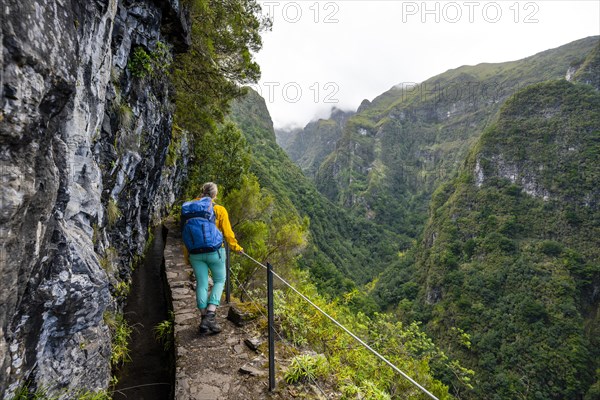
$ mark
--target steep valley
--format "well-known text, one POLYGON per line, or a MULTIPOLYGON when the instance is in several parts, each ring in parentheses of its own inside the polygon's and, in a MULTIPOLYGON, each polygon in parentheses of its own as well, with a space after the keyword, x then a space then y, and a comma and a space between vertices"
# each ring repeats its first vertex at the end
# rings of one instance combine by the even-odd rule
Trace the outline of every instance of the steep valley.
POLYGON ((504 101, 515 92, 531 84, 551 79, 562 79, 573 66, 580 64, 599 41, 597 37, 590 37, 516 61, 494 64, 483 64, 456 68, 417 84, 399 84, 371 101, 365 100, 354 115, 344 119, 321 120, 309 123, 303 131, 298 131, 286 149, 291 157, 315 182, 320 192, 336 203, 389 228, 395 232, 415 238, 420 234, 427 216, 428 201, 436 188, 453 177, 473 144, 489 124, 504 101), (335 141, 335 148, 327 155, 313 153, 332 148, 331 141, 335 141))
POLYGON ((416 245, 401 253, 379 277, 371 295, 382 308, 392 311, 405 321, 419 320, 439 344, 476 371, 475 391, 462 393, 461 397, 478 399, 538 398, 542 399, 593 398, 598 395, 598 362, 600 263, 599 167, 600 163, 599 40, 594 36, 519 61, 457 68, 411 88, 395 87, 370 102, 364 102, 357 112, 343 123, 321 120, 286 138, 287 152, 332 202, 353 210, 355 218, 367 218, 383 228, 414 239, 416 245), (330 155, 315 157, 315 148, 301 148, 302 142, 321 148, 317 140, 332 141, 331 126, 336 126, 337 143, 330 155), (493 91, 456 99, 446 95, 451 88, 473 87, 495 87, 493 91))

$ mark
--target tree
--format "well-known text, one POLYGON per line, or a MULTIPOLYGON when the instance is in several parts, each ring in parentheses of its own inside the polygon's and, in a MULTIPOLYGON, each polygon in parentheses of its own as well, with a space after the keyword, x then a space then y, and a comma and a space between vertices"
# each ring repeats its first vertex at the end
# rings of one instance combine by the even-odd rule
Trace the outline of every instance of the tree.
POLYGON ((256 82, 260 77, 260 68, 253 58, 252 53, 258 51, 262 45, 260 31, 271 28, 271 21, 267 18, 260 16, 260 7, 255 0, 189 0, 190 13, 192 21, 191 46, 188 52, 178 55, 173 73, 174 81, 177 91, 176 102, 177 106, 176 123, 196 136, 201 135, 208 130, 214 128, 216 123, 222 122, 230 101, 244 93, 240 85, 256 82))
POLYGON ((191 172, 186 197, 191 198, 197 196, 200 190, 199 186, 208 181, 218 182, 221 198, 225 197, 230 190, 241 187, 242 181, 250 166, 250 153, 245 138, 235 124, 228 122, 214 130, 210 130, 198 139, 194 147, 194 157, 195 161, 190 168, 191 172))
MULTIPOLYGON (((245 175, 239 188, 231 191, 224 200, 226 206, 230 212, 230 220, 237 237, 247 253, 259 260, 267 260, 277 267, 277 271, 288 270, 295 266, 296 258, 306 246, 308 233, 308 218, 300 219, 293 207, 275 203, 275 199, 263 189, 261 189, 257 179, 254 175, 245 175)), ((238 265, 234 266, 236 279, 244 287, 248 286, 259 266, 243 258, 238 265)))

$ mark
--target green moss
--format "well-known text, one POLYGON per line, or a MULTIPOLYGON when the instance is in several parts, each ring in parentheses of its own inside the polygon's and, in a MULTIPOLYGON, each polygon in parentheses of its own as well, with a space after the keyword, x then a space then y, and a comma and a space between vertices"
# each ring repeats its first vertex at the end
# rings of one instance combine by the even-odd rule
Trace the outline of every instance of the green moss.
POLYGON ((184 140, 185 133, 184 130, 175 124, 173 124, 171 136, 171 140, 169 144, 165 165, 169 167, 173 167, 177 164, 180 154, 181 141, 184 140))
POLYGON ((92 242, 95 247, 99 242, 100 240, 100 229, 98 224, 96 223, 95 222, 92 226, 93 231, 92 238, 92 242))
POLYGON ((118 297, 125 298, 129 295, 131 289, 131 285, 130 282, 126 281, 121 281, 117 283, 117 284, 114 288, 114 295, 118 297))

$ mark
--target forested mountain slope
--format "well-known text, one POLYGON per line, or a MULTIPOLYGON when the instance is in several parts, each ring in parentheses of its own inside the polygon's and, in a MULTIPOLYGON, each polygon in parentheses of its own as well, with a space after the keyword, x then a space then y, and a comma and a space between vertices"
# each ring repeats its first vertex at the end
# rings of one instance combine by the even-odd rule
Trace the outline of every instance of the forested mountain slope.
POLYGON ((233 103, 230 118, 235 121, 244 134, 253 153, 253 162, 250 169, 259 179, 260 184, 274 193, 276 197, 297 209, 300 215, 309 217, 313 245, 304 254, 301 261, 319 280, 322 288, 326 288, 329 294, 339 294, 353 287, 355 282, 365 283, 381 272, 395 256, 399 249, 410 245, 409 239, 380 228, 363 218, 355 219, 350 218, 345 210, 329 201, 317 191, 314 185, 289 158, 277 144, 273 127, 264 99, 251 89, 245 97, 233 103))
POLYGON ((337 142, 342 136, 344 127, 348 119, 356 113, 349 111, 343 111, 334 107, 329 118, 309 122, 303 129, 297 129, 289 131, 276 130, 276 134, 278 143, 286 152, 293 162, 297 164, 307 176, 313 178, 317 172, 319 167, 326 157, 334 151, 337 142))
MULTIPOLYGON (((589 37, 518 61, 462 67, 448 71, 419 84, 403 84, 392 88, 372 101, 364 101, 357 113, 345 122, 342 135, 331 154, 317 167, 314 162, 323 156, 314 157, 317 140, 307 141, 304 150, 293 146, 293 157, 310 176, 314 173, 318 189, 335 203, 354 210, 357 215, 364 216, 397 232, 416 238, 422 230, 431 193, 442 183, 453 177, 469 149, 489 124, 503 102, 514 92, 533 83, 564 77, 570 66, 581 64, 587 54, 598 43, 598 37, 589 37)), ((304 133, 311 131, 310 137, 319 137, 318 132, 311 132, 316 128, 322 129, 323 140, 328 140, 333 121, 319 121, 317 126, 308 125, 304 133)))
POLYGON ((598 383, 591 387, 598 364, 600 328, 598 312, 600 284, 600 189, 600 93, 592 86, 555 80, 530 86, 518 92, 503 105, 497 118, 471 150, 457 177, 437 190, 431 202, 431 215, 416 253, 416 264, 406 262, 385 273, 378 294, 389 301, 401 303, 401 309, 426 322, 426 327, 441 346, 452 338, 458 327, 471 335, 471 349, 452 347, 451 352, 476 371, 475 398, 577 399, 599 398, 598 383))

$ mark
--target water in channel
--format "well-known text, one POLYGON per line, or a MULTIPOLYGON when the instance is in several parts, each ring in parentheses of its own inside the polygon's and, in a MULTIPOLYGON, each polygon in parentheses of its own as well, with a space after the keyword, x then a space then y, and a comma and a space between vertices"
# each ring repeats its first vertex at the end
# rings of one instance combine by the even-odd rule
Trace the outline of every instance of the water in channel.
POLYGON ((155 336, 154 327, 161 322, 169 318, 169 312, 172 308, 170 302, 170 294, 165 274, 164 249, 167 230, 164 226, 160 225, 153 230, 153 240, 150 247, 145 255, 143 262, 133 273, 131 289, 124 312, 128 322, 133 328, 130 344, 131 361, 125 364, 119 371, 119 381, 113 394, 113 400, 135 399, 140 400, 168 400, 174 398, 174 356, 172 347, 166 350, 164 344, 156 340, 155 336))

